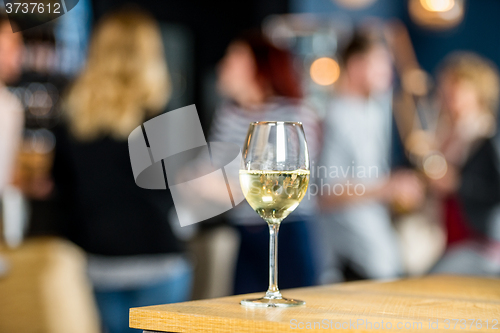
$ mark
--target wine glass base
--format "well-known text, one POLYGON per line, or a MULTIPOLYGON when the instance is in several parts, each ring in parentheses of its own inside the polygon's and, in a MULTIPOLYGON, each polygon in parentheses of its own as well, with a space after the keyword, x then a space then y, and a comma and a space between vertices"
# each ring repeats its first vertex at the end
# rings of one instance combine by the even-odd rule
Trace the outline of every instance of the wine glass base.
POLYGON ((250 299, 245 299, 240 301, 240 304, 247 307, 292 307, 305 305, 305 301, 293 299, 281 298, 276 298, 260 297, 262 298, 250 299))

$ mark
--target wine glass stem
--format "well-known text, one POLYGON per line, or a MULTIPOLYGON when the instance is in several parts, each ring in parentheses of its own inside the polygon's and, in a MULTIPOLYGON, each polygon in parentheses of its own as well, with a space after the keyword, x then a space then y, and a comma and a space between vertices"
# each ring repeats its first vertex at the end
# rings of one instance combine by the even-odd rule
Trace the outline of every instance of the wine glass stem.
POLYGON ((278 267, 277 263, 278 259, 277 255, 278 247, 278 233, 280 224, 276 223, 269 223, 270 239, 269 264, 269 288, 265 296, 275 298, 281 298, 281 294, 278 288, 278 267))

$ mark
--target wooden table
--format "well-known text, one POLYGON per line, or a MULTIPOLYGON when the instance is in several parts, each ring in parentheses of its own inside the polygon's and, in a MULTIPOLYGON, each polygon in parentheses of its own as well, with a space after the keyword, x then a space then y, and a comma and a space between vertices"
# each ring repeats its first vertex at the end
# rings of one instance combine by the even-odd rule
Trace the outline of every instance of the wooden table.
MULTIPOLYGON (((371 332, 392 327, 395 332, 438 332, 461 331, 500 332, 500 279, 451 276, 430 276, 426 277, 382 282, 364 281, 325 286, 286 290, 283 292, 284 296, 305 300, 307 304, 303 307, 289 308, 246 308, 237 303, 245 296, 241 295, 214 299, 130 309, 130 327, 151 331, 172 332, 263 332, 332 331, 336 329, 345 332, 371 332)), ((262 294, 251 294, 258 297, 262 294)))

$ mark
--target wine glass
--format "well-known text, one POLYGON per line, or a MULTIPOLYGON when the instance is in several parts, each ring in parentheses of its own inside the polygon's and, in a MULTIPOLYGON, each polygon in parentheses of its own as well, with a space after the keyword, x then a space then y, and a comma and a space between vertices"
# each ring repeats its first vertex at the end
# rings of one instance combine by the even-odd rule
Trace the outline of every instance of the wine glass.
POLYGON ((250 124, 243 151, 241 168, 239 174, 240 182, 244 196, 252 208, 268 223, 270 234, 269 274, 269 287, 264 297, 255 299, 244 299, 239 303, 245 306, 258 307, 286 307, 304 305, 304 301, 284 298, 278 289, 277 276, 277 262, 278 232, 282 221, 295 210, 306 193, 310 177, 308 149, 302 124, 298 122, 280 122, 255 122, 250 124))

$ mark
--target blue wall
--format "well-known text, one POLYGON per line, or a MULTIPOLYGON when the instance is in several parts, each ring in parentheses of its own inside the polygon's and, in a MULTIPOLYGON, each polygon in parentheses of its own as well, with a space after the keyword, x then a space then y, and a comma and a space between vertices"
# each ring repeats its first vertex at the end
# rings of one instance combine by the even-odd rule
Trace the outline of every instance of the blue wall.
POLYGON ((425 70, 434 72, 439 62, 450 52, 456 50, 466 50, 476 52, 492 60, 500 67, 500 0, 466 0, 465 18, 460 25, 450 30, 439 32, 426 29, 414 24, 409 18, 407 6, 407 0, 378 0, 371 6, 363 10, 347 10, 337 5, 331 0, 291 0, 291 11, 297 13, 340 13, 350 15, 355 22, 367 16, 374 16, 384 18, 398 17, 407 25, 420 63, 425 70))

